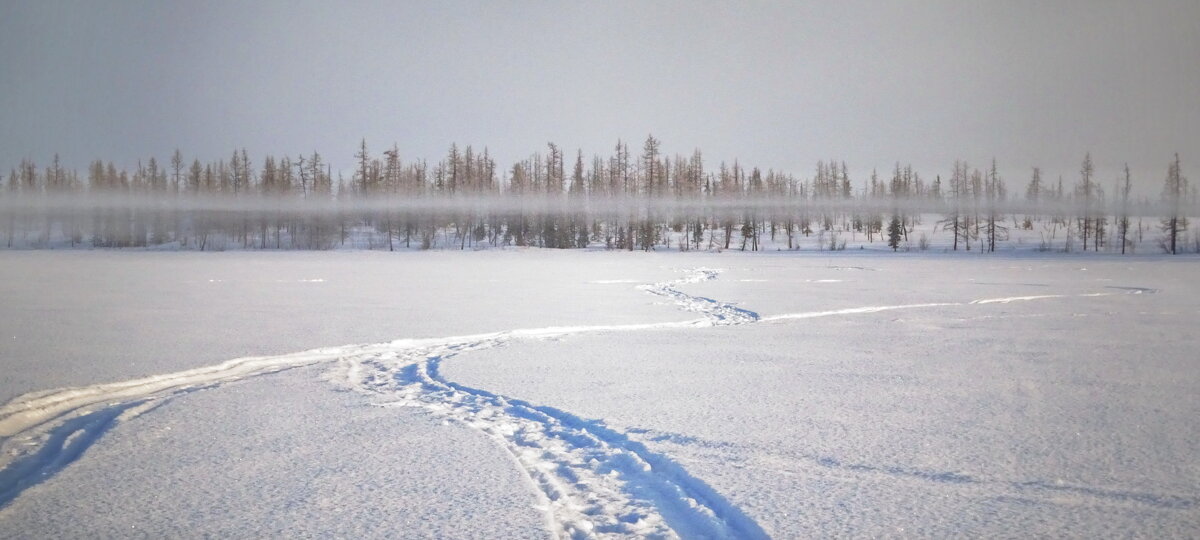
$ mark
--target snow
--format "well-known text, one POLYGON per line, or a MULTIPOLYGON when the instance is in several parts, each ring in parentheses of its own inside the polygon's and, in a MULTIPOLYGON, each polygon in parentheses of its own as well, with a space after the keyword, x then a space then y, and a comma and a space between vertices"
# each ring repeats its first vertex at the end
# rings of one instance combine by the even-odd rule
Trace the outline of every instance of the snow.
POLYGON ((52 538, 117 537, 227 537, 396 536, 518 538, 545 537, 544 519, 533 507, 534 492, 501 449, 466 428, 444 424, 418 412, 378 408, 357 394, 336 391, 320 380, 320 370, 314 369, 294 376, 251 379, 208 392, 192 392, 103 436, 84 457, 0 511, 0 537, 31 536, 52 538))
POLYGON ((1197 260, 1046 255, 604 253, 526 250, 466 253, 0 253, 0 293, 0 332, 20 337, 0 346, 0 395, 9 400, 0 410, 0 536, 220 535, 225 536, 581 537, 594 536, 711 537, 916 536, 1188 536, 1200 525, 1200 469, 1195 464, 1200 377, 1196 368, 1197 260))
MULTIPOLYGON (((1018 530, 1030 536, 1187 536, 1200 521, 1196 459, 1199 378, 1195 369, 1195 295, 1190 265, 1179 264, 1170 273, 1137 267, 1135 283, 1156 285, 1178 293, 1051 297, 1011 302, 977 302, 966 295, 953 305, 890 304, 909 292, 844 292, 841 303, 886 301, 888 305, 812 312, 761 317, 781 322, 719 328, 700 333, 666 330, 613 340, 585 335, 571 340, 572 355, 561 354, 562 344, 524 344, 463 357, 442 368, 448 380, 563 408, 587 418, 599 418, 681 463, 749 514, 772 536, 1001 536, 1018 530)), ((977 288, 947 286, 959 294, 980 294, 977 288)), ((1045 261, 1052 274, 1071 265, 1045 261)), ((1125 272, 1103 263, 1092 271, 1125 272)), ((692 288, 717 288, 719 279, 692 288)), ((955 261, 942 261, 943 269, 955 270, 955 261)))
POLYGON ((643 283, 675 278, 679 274, 673 259, 639 253, 616 258, 600 253, 500 250, 483 252, 380 253, 370 252, 190 253, 186 252, 36 251, 0 251, 0 362, 0 403, 26 392, 135 378, 207 366, 239 357, 293 353, 314 348, 389 341, 399 338, 438 337, 553 325, 624 324, 687 319, 684 314, 652 305, 643 294, 629 288, 590 285, 586 282, 617 275, 643 283), (319 283, 301 283, 307 279, 325 279, 319 283))

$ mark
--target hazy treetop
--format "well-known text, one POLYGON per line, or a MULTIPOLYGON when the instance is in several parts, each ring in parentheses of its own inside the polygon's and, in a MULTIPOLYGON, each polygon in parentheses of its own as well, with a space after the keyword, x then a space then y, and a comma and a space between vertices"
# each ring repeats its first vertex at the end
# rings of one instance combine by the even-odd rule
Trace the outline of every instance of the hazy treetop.
POLYGON ((1140 181, 1158 184, 1174 151, 1200 161, 1200 3, 1079 1, 742 3, 488 2, 306 2, 0 1, 0 167, 28 156, 43 164, 57 151, 76 168, 99 156, 125 165, 152 155, 165 160, 176 146, 201 159, 225 158, 234 147, 248 147, 254 154, 322 151, 336 167, 351 168, 356 142, 365 136, 376 152, 396 141, 405 157, 439 157, 452 141, 485 145, 504 163, 551 142, 606 154, 619 136, 639 141, 652 131, 671 153, 703 148, 710 162, 737 157, 754 164, 809 175, 817 159, 845 159, 857 183, 872 165, 886 171, 899 159, 931 174, 948 170, 956 157, 981 165, 995 155, 1007 171, 1027 177, 1027 166, 1042 165, 1049 179, 1075 172, 1085 150, 1094 152, 1099 180, 1109 182, 1122 162, 1129 161, 1140 181))

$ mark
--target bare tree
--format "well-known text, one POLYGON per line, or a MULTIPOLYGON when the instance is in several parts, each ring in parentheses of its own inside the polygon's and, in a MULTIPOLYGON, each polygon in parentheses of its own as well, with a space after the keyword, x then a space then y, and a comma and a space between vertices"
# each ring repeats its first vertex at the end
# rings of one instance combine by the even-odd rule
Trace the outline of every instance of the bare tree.
POLYGON ((1077 194, 1080 198, 1081 209, 1080 210, 1080 225, 1079 227, 1082 239, 1083 250, 1087 251, 1088 237, 1092 227, 1091 220, 1093 191, 1092 184, 1092 178, 1094 171, 1092 160, 1089 153, 1085 154, 1085 158, 1081 166, 1081 182, 1077 189, 1077 194))
POLYGON ((1131 173, 1128 164, 1124 165, 1124 178, 1118 192, 1121 194, 1120 215, 1117 222, 1119 236, 1121 247, 1121 253, 1125 255, 1128 242, 1128 232, 1130 223, 1129 216, 1129 199, 1131 191, 1131 173))
POLYGON ((1172 254, 1178 253, 1178 236, 1187 228, 1188 222, 1187 217, 1181 213, 1181 205, 1188 190, 1187 185, 1187 180, 1182 174, 1179 156, 1175 153, 1175 158, 1169 166, 1162 193, 1162 198, 1167 207, 1166 214, 1161 221, 1161 228, 1165 235, 1163 246, 1166 251, 1172 254))

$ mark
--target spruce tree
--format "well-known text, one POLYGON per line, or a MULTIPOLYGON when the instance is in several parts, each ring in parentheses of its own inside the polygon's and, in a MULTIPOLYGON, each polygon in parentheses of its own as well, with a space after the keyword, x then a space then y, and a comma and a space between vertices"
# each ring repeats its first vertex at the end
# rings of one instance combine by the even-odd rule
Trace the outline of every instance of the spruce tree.
POLYGON ((892 218, 888 226, 888 246, 897 251, 900 244, 902 233, 902 228, 900 219, 898 213, 893 213, 892 218))

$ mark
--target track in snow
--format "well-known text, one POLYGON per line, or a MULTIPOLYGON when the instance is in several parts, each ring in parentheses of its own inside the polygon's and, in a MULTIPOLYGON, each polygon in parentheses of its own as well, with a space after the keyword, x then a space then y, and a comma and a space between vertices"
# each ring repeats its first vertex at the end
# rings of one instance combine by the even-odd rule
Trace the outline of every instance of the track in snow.
MULTIPOLYGON (((241 358, 206 367, 128 381, 26 394, 0 408, 0 510, 25 490, 67 466, 114 425, 133 418, 180 394, 237 380, 314 364, 337 362, 341 380, 358 389, 382 397, 381 405, 418 407, 483 432, 507 449, 538 489, 551 530, 564 537, 628 535, 660 537, 761 538, 768 536, 755 522, 702 481, 688 474, 681 466, 599 421, 583 419, 564 411, 460 385, 440 376, 440 363, 457 355, 522 340, 556 338, 587 333, 642 331, 675 328, 697 328, 947 306, 1000 303, 1065 297, 1069 295, 1047 295, 985 299, 968 302, 876 306, 764 316, 728 303, 683 293, 678 286, 716 279, 719 270, 700 268, 677 280, 638 286, 646 293, 669 300, 683 310, 702 315, 694 320, 660 323, 533 328, 445 338, 404 339, 386 343, 325 348, 278 356, 241 358)), ((1155 290, 1131 288, 1117 292, 1085 294, 1079 296, 1151 293, 1155 290)))
POLYGON ((388 343, 319 349, 289 355, 236 359, 213 366, 116 383, 27 394, 0 408, 0 507, 14 499, 24 490, 65 467, 117 422, 129 419, 180 394, 254 376, 321 363, 338 362, 345 380, 365 391, 388 395, 391 404, 418 405, 484 431, 507 447, 543 495, 550 527, 564 537, 587 537, 609 534, 669 537, 766 538, 762 529, 707 485, 687 474, 679 465, 596 421, 582 419, 560 410, 538 406, 450 383, 436 373, 440 360, 465 352, 498 346, 515 340, 544 339, 587 333, 703 327, 754 322, 759 315, 719 301, 684 294, 674 287, 716 278, 718 271, 700 268, 682 279, 638 287, 703 317, 681 322, 534 328, 445 338, 399 340, 388 343))
POLYGON ((701 313, 711 325, 729 325, 756 322, 761 318, 756 312, 739 308, 729 303, 720 302, 706 297, 689 295, 677 289, 678 285, 699 283, 704 281, 716 279, 720 271, 715 269, 699 268, 692 271, 692 275, 678 280, 639 286, 639 289, 653 295, 669 299, 685 311, 701 313))
MULTIPOLYGON (((680 465, 598 420, 587 420, 555 408, 534 404, 448 381, 439 374, 440 362, 459 354, 503 345, 523 335, 504 333, 475 340, 466 340, 363 361, 347 360, 341 363, 350 386, 387 398, 383 406, 421 407, 437 415, 484 432, 507 449, 537 489, 552 532, 562 538, 584 538, 609 535, 669 538, 767 538, 767 534, 752 520, 705 483, 687 473, 680 465)), ((647 330, 683 326, 709 326, 751 323, 760 319, 756 313, 708 298, 687 295, 676 288, 679 284, 715 279, 718 271, 700 268, 681 280, 638 287, 651 294, 669 299, 684 310, 703 314, 702 319, 680 323, 610 327, 605 330, 647 330)), ((597 327, 582 327, 539 337, 553 337, 597 331, 597 327)))

